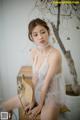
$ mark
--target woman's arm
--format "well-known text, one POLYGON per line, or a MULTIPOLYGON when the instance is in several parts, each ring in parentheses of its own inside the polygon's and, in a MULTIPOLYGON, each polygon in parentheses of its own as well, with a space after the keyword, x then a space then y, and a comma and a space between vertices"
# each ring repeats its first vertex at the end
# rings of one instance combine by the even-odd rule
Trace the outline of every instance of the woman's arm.
POLYGON ((49 60, 49 68, 47 74, 45 78, 44 83, 41 90, 40 99, 39 106, 43 106, 45 99, 46 94, 49 86, 50 82, 55 75, 56 74, 59 72, 60 72, 61 66, 61 55, 59 51, 55 49, 55 53, 53 50, 53 53, 50 55, 49 60))
POLYGON ((37 80, 34 74, 32 76, 32 83, 33 95, 32 102, 36 103, 34 102, 36 102, 35 99, 35 89, 37 82, 37 80))
MULTIPOLYGON (((32 85, 33 93, 33 97, 32 101, 35 102, 35 96, 34 98, 35 94, 34 96, 35 92, 35 88, 37 83, 37 81, 36 77, 34 73, 32 73, 32 85)), ((32 61, 32 65, 34 62, 36 51, 34 47, 31 51, 32 61)))

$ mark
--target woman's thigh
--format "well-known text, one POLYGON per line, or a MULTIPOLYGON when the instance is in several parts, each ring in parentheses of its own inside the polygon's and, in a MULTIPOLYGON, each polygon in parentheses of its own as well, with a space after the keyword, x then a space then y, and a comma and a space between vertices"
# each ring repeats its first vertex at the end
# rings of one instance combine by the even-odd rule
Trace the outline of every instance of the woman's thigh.
POLYGON ((59 105, 54 102, 54 101, 51 100, 46 103, 44 105, 41 112, 41 120, 57 120, 59 116, 59 112, 60 108, 59 105))

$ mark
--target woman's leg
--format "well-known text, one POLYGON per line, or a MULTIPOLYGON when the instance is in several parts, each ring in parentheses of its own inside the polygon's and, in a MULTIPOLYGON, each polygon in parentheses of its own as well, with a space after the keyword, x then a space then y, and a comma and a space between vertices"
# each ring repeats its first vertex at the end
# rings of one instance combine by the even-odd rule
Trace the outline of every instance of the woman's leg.
POLYGON ((59 115, 59 111, 60 109, 59 108, 61 107, 57 106, 59 105, 54 102, 50 100, 50 101, 45 104, 44 104, 43 108, 41 112, 41 120, 58 120, 59 115))
MULTIPOLYGON (((21 103, 19 98, 18 95, 14 97, 13 97, 6 101, 1 104, 1 107, 3 107, 5 111, 9 111, 15 108, 17 108, 21 107, 21 103)), ((22 101, 24 106, 27 105, 27 101, 23 100, 25 101, 22 101)))

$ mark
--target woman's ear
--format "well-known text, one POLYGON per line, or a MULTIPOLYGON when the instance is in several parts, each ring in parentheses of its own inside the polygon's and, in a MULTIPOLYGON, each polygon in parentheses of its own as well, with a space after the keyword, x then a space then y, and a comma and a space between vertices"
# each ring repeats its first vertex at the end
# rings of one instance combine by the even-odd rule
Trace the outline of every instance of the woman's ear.
POLYGON ((51 31, 49 31, 49 36, 53 36, 53 32, 51 31))
POLYGON ((51 30, 49 33, 50 37, 52 34, 51 30))

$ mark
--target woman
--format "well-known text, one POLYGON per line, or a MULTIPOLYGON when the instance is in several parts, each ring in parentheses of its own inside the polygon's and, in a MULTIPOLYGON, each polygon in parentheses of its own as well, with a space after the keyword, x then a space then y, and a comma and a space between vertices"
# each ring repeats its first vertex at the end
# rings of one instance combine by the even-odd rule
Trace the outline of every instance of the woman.
MULTIPOLYGON (((25 106, 25 110, 28 114, 30 119, 33 120, 35 120, 35 118, 37 115, 37 114, 41 113, 41 120, 58 120, 59 113, 60 111, 60 107, 62 103, 63 99, 63 94, 61 94, 62 87, 61 83, 62 77, 61 71, 62 73, 62 65, 61 67, 62 60, 61 60, 62 58, 60 53, 59 50, 58 50, 50 45, 48 39, 49 41, 50 32, 49 27, 48 27, 46 22, 38 18, 33 20, 29 23, 28 30, 29 30, 28 35, 30 40, 36 44, 36 48, 34 48, 31 50, 33 65, 32 64, 33 74, 32 80, 33 86, 33 91, 34 95, 33 99, 32 104, 28 104, 27 101, 24 101, 25 106), (35 105, 36 103, 36 107, 35 105)), ((8 111, 16 107, 20 107, 21 105, 19 98, 17 96, 13 98, 12 98, 8 101, 4 102, 2 105, 5 110, 8 111)))

